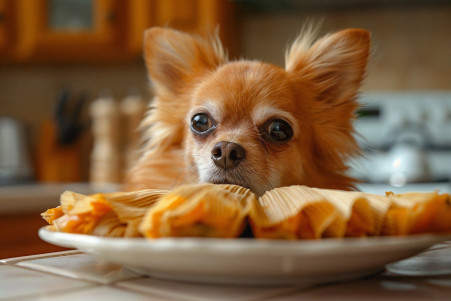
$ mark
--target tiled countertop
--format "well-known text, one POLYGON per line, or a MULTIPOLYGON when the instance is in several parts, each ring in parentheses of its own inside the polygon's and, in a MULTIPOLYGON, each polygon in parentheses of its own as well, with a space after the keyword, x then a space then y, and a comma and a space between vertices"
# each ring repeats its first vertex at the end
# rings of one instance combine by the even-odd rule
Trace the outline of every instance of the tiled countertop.
POLYGON ((171 281, 145 277, 133 273, 116 264, 112 264, 105 261, 77 251, 69 251, 0 260, 0 300, 169 300, 334 300, 451 300, 451 242, 446 242, 434 246, 430 249, 416 256, 396 264, 397 274, 388 271, 366 278, 352 281, 305 288, 293 286, 286 287, 209 285, 171 281))

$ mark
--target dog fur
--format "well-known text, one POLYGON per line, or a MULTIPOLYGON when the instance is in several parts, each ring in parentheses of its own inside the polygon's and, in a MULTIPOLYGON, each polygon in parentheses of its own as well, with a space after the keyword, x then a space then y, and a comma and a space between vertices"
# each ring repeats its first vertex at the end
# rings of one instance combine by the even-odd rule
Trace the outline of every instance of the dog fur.
POLYGON ((360 153, 353 135, 354 112, 358 106, 356 98, 364 76, 370 48, 370 33, 361 29, 347 29, 316 39, 317 31, 309 26, 292 44, 285 54, 285 68, 258 61, 243 60, 229 61, 218 37, 205 38, 166 28, 153 28, 145 31, 145 60, 155 97, 143 122, 145 144, 139 162, 129 171, 126 181, 126 189, 131 190, 150 188, 171 189, 180 184, 205 182, 238 184, 249 188, 258 195, 276 187, 301 184, 320 188, 353 189, 355 180, 346 175, 348 159, 360 153), (241 146, 245 152, 245 158, 234 168, 223 170, 213 163, 212 150, 220 141, 232 142, 241 146), (272 120, 281 120, 292 129, 292 137, 287 141, 280 142, 268 139, 268 123, 272 120), (206 135, 198 135, 190 128, 193 116, 206 113, 214 123, 214 129, 206 135))

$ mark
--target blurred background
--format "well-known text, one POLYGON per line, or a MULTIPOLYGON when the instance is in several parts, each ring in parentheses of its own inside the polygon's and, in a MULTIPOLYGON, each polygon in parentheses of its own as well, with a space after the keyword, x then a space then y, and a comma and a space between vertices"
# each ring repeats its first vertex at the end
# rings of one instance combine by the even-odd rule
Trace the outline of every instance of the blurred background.
POLYGON ((115 190, 125 171, 135 159, 138 138, 136 127, 152 94, 142 57, 142 39, 144 30, 153 26, 167 26, 204 35, 212 33, 219 24, 221 38, 231 57, 263 60, 283 66, 285 49, 307 21, 322 22, 321 34, 351 27, 365 28, 372 33, 373 49, 361 100, 363 107, 356 125, 365 140, 359 137, 359 141, 370 154, 363 160, 354 162, 351 172, 367 183, 363 190, 379 192, 396 187, 410 190, 417 187, 449 189, 451 156, 451 0, 283 0, 277 1, 257 0, 0 0, 0 227, 15 229, 14 233, 0 234, 0 241, 9 243, 0 247, 0 258, 48 251, 50 246, 40 243, 35 230, 44 224, 37 213, 58 204, 58 195, 67 188, 83 193, 115 190))

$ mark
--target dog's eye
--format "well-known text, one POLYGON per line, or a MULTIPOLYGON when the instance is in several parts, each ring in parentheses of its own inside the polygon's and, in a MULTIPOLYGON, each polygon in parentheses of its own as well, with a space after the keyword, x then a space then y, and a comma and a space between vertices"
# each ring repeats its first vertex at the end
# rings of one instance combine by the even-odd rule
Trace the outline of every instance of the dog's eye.
POLYGON ((213 127, 213 123, 211 119, 208 115, 201 113, 194 115, 192 119, 191 120, 191 128, 195 133, 202 134, 206 132, 212 128, 213 127))
POLYGON ((267 126, 267 133, 270 139, 277 142, 283 142, 287 141, 291 138, 293 134, 291 126, 286 121, 278 119, 269 122, 267 126))

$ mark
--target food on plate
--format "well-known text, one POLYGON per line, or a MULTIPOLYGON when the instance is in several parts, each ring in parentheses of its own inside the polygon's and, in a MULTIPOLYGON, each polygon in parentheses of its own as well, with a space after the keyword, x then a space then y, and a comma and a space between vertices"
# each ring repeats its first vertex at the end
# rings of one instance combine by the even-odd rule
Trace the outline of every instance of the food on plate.
POLYGON ((357 236, 374 235, 377 231, 376 215, 383 214, 379 212, 373 213, 372 208, 361 192, 354 192, 311 188, 304 186, 290 186, 274 189, 265 193, 259 200, 259 204, 253 207, 250 214, 250 221, 255 237, 260 238, 309 239, 327 237, 357 236))
POLYGON ((144 218, 140 227, 141 232, 144 236, 149 238, 168 237, 212 237, 229 238, 238 237, 243 231, 245 224, 245 219, 251 207, 256 201, 255 195, 249 190, 240 186, 231 185, 199 184, 197 185, 187 185, 178 187, 171 192, 163 196, 154 207, 150 209, 144 218))
POLYGON ((250 220, 255 238, 280 238, 291 239, 388 235, 403 235, 423 233, 438 233, 451 232, 451 207, 449 194, 415 192, 399 194, 388 193, 384 196, 352 191, 311 188, 303 185, 277 188, 267 192, 259 199, 259 203, 251 209, 250 220))
POLYGON ((209 237, 228 238, 239 237, 248 224, 255 238, 292 239, 316 239, 334 237, 354 237, 388 235, 405 235, 423 233, 451 233, 451 207, 449 194, 415 192, 399 194, 389 192, 384 195, 377 195, 360 192, 313 188, 298 185, 278 188, 268 191, 258 199, 250 190, 237 185, 215 184, 182 185, 171 191, 151 189, 130 192, 84 195, 68 191, 64 192, 61 197, 61 206, 47 210, 42 215, 50 225, 51 230, 65 232, 120 237, 136 237, 143 236, 150 239, 164 237, 209 237))
POLYGON ((388 235, 397 235, 414 234, 430 232, 435 233, 451 232, 451 203, 449 194, 439 194, 436 190, 435 192, 423 193, 414 192, 398 194, 387 193, 387 197, 391 200, 391 206, 385 217, 383 228, 383 234, 388 235))
POLYGON ((50 229, 55 231, 84 234, 91 234, 101 236, 126 237, 132 237, 141 236, 138 227, 145 213, 154 205, 161 195, 167 194, 164 190, 147 189, 133 192, 100 193, 87 196, 69 191, 63 193, 60 200, 61 206, 52 208, 41 214, 44 219, 50 224, 50 229))
POLYGON ((387 235, 403 235, 423 233, 436 233, 451 232, 451 207, 449 194, 441 194, 437 192, 427 193, 416 192, 400 194, 388 193, 384 196, 354 191, 345 191, 304 187, 303 185, 277 188, 267 192, 259 199, 259 203, 251 209, 250 220, 255 238, 275 238, 292 239, 338 237, 349 237, 387 235))

